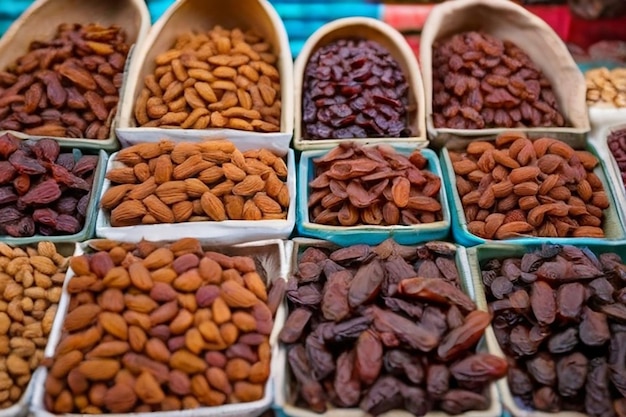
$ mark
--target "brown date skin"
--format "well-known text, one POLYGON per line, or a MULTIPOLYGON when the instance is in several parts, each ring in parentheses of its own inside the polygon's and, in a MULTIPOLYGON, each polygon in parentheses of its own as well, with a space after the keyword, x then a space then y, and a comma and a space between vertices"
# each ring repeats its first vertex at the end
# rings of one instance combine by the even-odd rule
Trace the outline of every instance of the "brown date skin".
POLYGON ((585 299, 585 289, 583 285, 579 283, 570 283, 560 286, 557 292, 557 301, 558 311, 557 313, 561 321, 575 321, 579 319, 585 299))
POLYGON ((434 242, 416 247, 404 247, 390 240, 375 247, 357 245, 332 251, 323 249, 306 249, 299 258, 305 269, 303 274, 294 273, 287 283, 285 291, 291 313, 279 337, 282 342, 288 342, 289 362, 297 382, 298 397, 306 403, 315 402, 309 408, 316 411, 325 409, 327 403, 337 407, 359 407, 374 415, 396 408, 403 408, 418 416, 434 409, 443 410, 440 400, 452 388, 464 388, 444 399, 447 409, 472 409, 486 406, 485 396, 466 393, 465 388, 484 393, 490 383, 506 373, 506 362, 489 354, 480 354, 473 360, 477 343, 490 320, 490 314, 476 310, 472 301, 459 291, 458 272, 448 271, 444 275, 439 268, 437 259, 455 259, 455 248, 449 244, 434 242), (436 285, 427 288, 432 294, 420 301, 404 296, 399 289, 421 273, 448 283, 443 297, 435 293, 436 285), (445 343, 445 357, 439 357, 436 347, 445 343), (315 276, 315 282, 300 278, 315 276), (311 263, 318 263, 322 268, 313 268, 311 263), (457 378, 451 374, 451 368, 455 369, 457 378))
POLYGON ((361 382, 359 379, 355 369, 355 354, 354 350, 346 350, 337 358, 337 367, 334 382, 334 388, 338 398, 341 402, 342 406, 347 407, 352 407, 358 403, 361 395, 361 382))
POLYGON ((357 340, 355 352, 355 370, 363 383, 370 385, 379 377, 382 366, 383 347, 380 339, 375 332, 371 330, 367 330, 361 334, 357 340))
POLYGON ((424 370, 420 362, 412 355, 405 351, 397 349, 387 350, 384 356, 384 366, 386 371, 395 375, 403 375, 411 382, 415 384, 421 384, 424 378, 424 370))
POLYGON ((417 278, 406 279, 402 281, 399 287, 399 292, 404 295, 414 298, 429 301, 443 303, 450 303, 458 306, 465 313, 475 310, 476 307, 473 301, 459 289, 443 280, 436 278, 429 278, 415 277, 417 278))
POLYGON ((487 313, 479 310, 475 310, 467 315, 465 323, 461 326, 454 329, 446 335, 439 345, 437 352, 439 358, 446 361, 455 358, 469 346, 474 345, 480 338, 484 330, 490 322, 491 316, 487 313))
POLYGON ((469 384, 473 385, 478 384, 482 384, 494 378, 498 379, 504 376, 507 370, 507 364, 506 360, 492 355, 482 353, 478 353, 461 360, 450 367, 451 375, 461 384, 466 386, 469 384))
POLYGON ((450 372, 449 368, 442 364, 432 364, 427 368, 426 379, 426 383, 427 391, 433 398, 438 399, 442 397, 449 389, 450 377, 450 372))
POLYGON ((538 323, 542 325, 549 325, 554 322, 556 315, 556 304, 553 290, 548 284, 542 281, 537 281, 532 284, 530 296, 531 307, 534 315, 537 319, 538 323))
POLYGON ((377 260, 374 260, 359 269, 352 280, 348 292, 348 303, 351 308, 355 308, 374 299, 378 294, 384 279, 384 270, 381 262, 377 260))
POLYGON ((329 275, 323 291, 323 296, 321 308, 324 318, 333 321, 338 322, 347 317, 350 313, 350 307, 348 301, 349 282, 352 280, 352 275, 349 271, 344 270, 337 271, 329 275))
POLYGON ((310 310, 303 308, 298 308, 291 313, 287 319, 279 335, 279 340, 284 343, 295 343, 300 338, 310 319, 312 314, 310 310))
POLYGON ((318 412, 324 412, 326 409, 326 402, 324 393, 322 387, 312 376, 312 371, 308 360, 306 356, 305 348, 301 345, 296 345, 288 350, 288 359, 291 370, 301 386, 300 393, 313 411, 318 412))
MULTIPOLYGON (((553 245, 525 254, 520 261, 521 274, 515 283, 521 292, 530 293, 532 311, 518 311, 512 307, 510 296, 502 300, 490 298, 490 310, 494 312, 494 327, 500 344, 515 367, 509 369, 509 385, 512 393, 528 406, 541 411, 556 412, 564 410, 576 410, 591 416, 613 416, 620 413, 617 397, 626 394, 626 327, 622 324, 626 319, 626 311, 618 295, 625 284, 622 271, 625 267, 620 257, 614 253, 596 255, 586 248, 581 249, 569 245, 559 246, 553 245), (555 293, 556 315, 552 321, 552 308, 546 309, 540 299, 550 300, 549 293, 555 293), (529 283, 522 279, 525 271, 536 271, 537 279, 529 283), (506 330, 509 325, 514 325, 509 335, 506 330)), ((501 267, 507 261, 483 262, 483 277, 490 275, 499 276, 501 267)))
POLYGON ((557 368, 558 388, 559 394, 565 397, 571 397, 577 394, 579 390, 583 387, 587 376, 588 360, 581 352, 575 352, 558 360, 556 370, 557 368))

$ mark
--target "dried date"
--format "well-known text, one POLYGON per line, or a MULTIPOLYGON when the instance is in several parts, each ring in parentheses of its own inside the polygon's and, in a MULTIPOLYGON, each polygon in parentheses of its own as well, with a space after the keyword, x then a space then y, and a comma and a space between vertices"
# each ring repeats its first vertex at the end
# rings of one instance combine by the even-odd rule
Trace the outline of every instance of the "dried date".
POLYGON ((288 346, 288 363, 296 381, 296 405, 300 399, 313 411, 322 412, 331 406, 344 408, 357 406, 374 415, 402 407, 417 416, 436 409, 444 411, 485 409, 488 405, 487 386, 507 373, 507 361, 485 353, 475 353, 476 346, 490 320, 490 314, 476 309, 474 302, 461 291, 455 259, 456 247, 442 242, 431 242, 417 247, 401 246, 390 239, 373 248, 364 244, 331 250, 311 246, 299 254, 297 266, 288 282, 286 290, 290 313, 279 336, 280 341, 288 346), (312 288, 322 292, 314 297, 305 294, 312 288), (313 269, 312 264, 318 264, 320 272, 310 273, 313 269), (301 279, 314 275, 316 280, 301 279), (427 275, 423 282, 416 276, 427 275))
MULTIPOLYGON (((119 85, 115 85, 115 79, 121 77, 130 47, 126 42, 126 34, 120 26, 105 27, 93 23, 89 24, 60 24, 51 40, 31 41, 27 53, 8 65, 0 82, 1 87, 0 98, 3 110, 0 114, 0 125, 3 129, 19 131, 30 135, 78 138, 105 139, 109 136, 119 99, 119 85), (107 59, 116 60, 116 65, 100 66, 93 63, 97 61, 105 63, 107 59), (97 117, 99 121, 91 123, 97 117)), ((57 158, 53 156, 46 161, 52 162, 57 158)), ((45 159, 36 153, 38 159, 45 159)))
MULTIPOLYGON (((442 220, 442 208, 439 198, 441 187, 441 179, 426 168, 429 162, 418 149, 406 157, 387 145, 364 146, 351 142, 345 142, 321 157, 313 160, 315 177, 309 184, 309 220, 315 223, 346 227, 361 225, 373 225, 388 226, 430 223, 442 220)), ((448 274, 452 273, 443 264, 441 268, 448 274)))
MULTIPOLYGON (((583 412, 592 416, 608 416, 620 413, 620 400, 626 392, 626 314, 621 313, 625 306, 616 294, 626 287, 620 271, 625 267, 619 255, 614 253, 605 253, 598 255, 589 249, 566 245, 545 245, 540 248, 526 253, 520 258, 494 259, 483 261, 481 266, 483 277, 504 275, 504 265, 519 264, 521 272, 513 274, 511 282, 517 290, 501 299, 488 292, 489 309, 494 313, 494 329, 499 343, 511 365, 508 375, 510 391, 526 406, 542 411, 557 412, 568 410, 583 412), (519 309, 519 301, 513 301, 513 294, 525 294, 530 301, 530 308, 519 309), (537 274, 534 280, 524 280, 524 274, 537 274)), ((486 287, 491 283, 483 280, 486 287)))
POLYGON ((6 234, 15 237, 24 237, 37 235, 73 235, 83 228, 88 207, 90 192, 93 185, 93 173, 96 167, 98 158, 92 155, 83 155, 78 162, 83 161, 79 171, 73 173, 54 161, 74 161, 75 155, 71 152, 62 152, 57 142, 51 139, 42 139, 35 141, 21 141, 10 134, 3 134, 0 139, 0 178, 15 178, 11 183, 0 188, 0 224, 6 234))

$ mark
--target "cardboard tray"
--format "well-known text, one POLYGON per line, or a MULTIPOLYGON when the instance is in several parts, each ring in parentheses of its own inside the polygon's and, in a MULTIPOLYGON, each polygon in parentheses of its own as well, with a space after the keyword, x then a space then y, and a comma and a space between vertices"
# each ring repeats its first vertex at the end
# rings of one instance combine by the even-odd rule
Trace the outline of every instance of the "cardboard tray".
MULTIPOLYGON (((26 53, 32 41, 52 39, 60 23, 77 23, 86 24, 95 22, 107 26, 115 24, 120 26, 126 31, 127 41, 131 46, 141 44, 150 26, 150 17, 145 1, 141 0, 110 0, 105 2, 98 0, 37 0, 12 24, 0 40, 0 68, 4 69, 18 58, 26 53)), ((112 124, 109 137, 103 140, 80 138, 53 138, 65 146, 107 150, 111 151, 117 149, 119 145, 115 135, 115 127, 119 119, 123 94, 128 82, 126 74, 119 92, 120 102, 112 124)), ((135 58, 132 47, 127 60, 127 66, 135 58)), ((9 131, 15 136, 26 137, 21 132, 9 131)))
POLYGON ((605 238, 575 237, 558 238, 538 237, 523 237, 504 240, 490 240, 479 237, 471 233, 468 229, 468 223, 465 216, 460 196, 457 189, 455 175, 447 148, 441 150, 440 158, 446 186, 452 219, 452 232, 455 239, 458 243, 468 247, 491 242, 498 242, 504 244, 531 244, 539 242, 548 242, 564 244, 592 244, 607 240, 614 241, 619 241, 626 238, 623 206, 616 197, 617 193, 616 188, 618 186, 608 174, 609 170, 606 159, 595 147, 592 143, 588 143, 585 149, 594 154, 600 162, 593 171, 601 180, 610 203, 609 209, 604 210, 604 226, 605 238))
MULTIPOLYGON (((317 413, 295 406, 289 402, 292 395, 291 388, 292 380, 287 359, 287 349, 281 345, 279 349, 281 371, 275 374, 276 391, 275 396, 275 406, 286 415, 293 417, 369 417, 369 414, 358 408, 330 408, 324 413, 317 413)), ((456 262, 462 287, 472 299, 476 300, 465 248, 459 245, 449 244, 456 247, 456 262)), ((337 248, 337 246, 327 241, 303 238, 294 238, 293 243, 293 249, 289 261, 290 268, 289 277, 293 274, 297 265, 298 254, 307 247, 312 246, 323 248, 337 248)), ((489 387, 490 403, 488 410, 466 412, 458 416, 464 417, 500 417, 502 408, 495 382, 489 387)), ((411 417, 414 415, 404 410, 393 410, 380 415, 383 417, 411 417)), ((446 413, 439 411, 427 413, 425 417, 451 417, 446 413)), ((486 345, 481 340, 478 350, 486 350, 486 345)), ((287 315, 286 299, 284 309, 287 315)))
POLYGON ((254 138, 266 140, 274 146, 283 150, 288 149, 293 130, 293 64, 287 34, 281 19, 272 6, 267 0, 239 0, 235 2, 226 2, 219 0, 181 0, 173 3, 152 27, 144 43, 137 51, 129 69, 129 83, 124 95, 121 107, 120 122, 116 130, 118 136, 123 147, 136 143, 165 136, 187 140, 221 137, 246 140, 254 138), (281 125, 280 132, 274 133, 249 132, 232 129, 172 129, 137 127, 134 115, 134 105, 144 86, 144 78, 149 74, 153 73, 155 66, 154 60, 156 56, 172 47, 177 37, 190 31, 205 32, 216 25, 220 25, 228 29, 238 27, 244 30, 255 28, 273 46, 273 50, 279 57, 277 64, 281 79, 281 125))
POLYGON ((434 7, 427 19, 421 35, 420 48, 420 60, 425 89, 426 105, 426 123, 429 137, 436 147, 446 146, 452 139, 463 141, 474 139, 478 136, 494 136, 505 130, 545 133, 549 136, 563 140, 575 147, 583 146, 585 139, 584 134, 590 130, 590 125, 586 102, 586 89, 584 77, 563 42, 548 24, 522 7, 508 0, 459 0, 445 2, 434 7), (433 93, 432 68, 432 45, 437 40, 446 38, 458 33, 473 30, 480 30, 498 38, 512 41, 524 50, 535 64, 540 68, 551 83, 561 112, 572 127, 507 129, 500 128, 478 129, 461 129, 435 128, 432 115, 433 111, 432 100, 433 93))
POLYGON ((417 108, 408 114, 408 123, 413 133, 412 137, 402 138, 364 138, 348 139, 373 143, 380 142, 411 143, 424 148, 428 143, 426 137, 424 90, 421 76, 416 57, 406 40, 398 31, 389 25, 376 19, 365 17, 350 17, 336 20, 326 24, 320 28, 308 38, 296 60, 294 68, 295 78, 295 122, 294 147, 299 150, 322 149, 329 149, 346 140, 338 139, 324 139, 312 140, 303 138, 304 130, 302 124, 302 96, 305 70, 311 55, 320 48, 341 39, 360 38, 376 41, 389 50, 390 54, 398 63, 404 74, 409 85, 409 104, 417 108))
MULTIPOLYGON (((308 183, 314 179, 314 166, 313 159, 325 155, 328 151, 306 151, 301 154, 298 173, 297 208, 297 229, 301 235, 328 240, 339 245, 350 245, 360 243, 377 244, 388 238, 393 238, 400 244, 414 244, 431 240, 443 239, 449 234, 451 222, 450 208, 446 191, 447 186, 442 175, 442 170, 435 152, 429 149, 422 149, 421 152, 428 161, 427 170, 434 173, 442 179, 439 198, 442 208, 443 219, 437 222, 407 226, 402 225, 390 226, 361 225, 348 227, 317 224, 309 220, 308 200, 310 192, 308 183)), ((402 155, 408 155, 415 149, 406 144, 402 146, 393 146, 402 155)))
MULTIPOLYGON (((205 245, 203 249, 217 251, 232 256, 250 256, 254 258, 260 275, 267 283, 279 279, 286 279, 287 269, 284 246, 281 240, 273 239, 226 247, 218 244, 205 245)), ((265 410, 269 408, 272 402, 274 386, 272 374, 265 385, 264 397, 257 401, 213 407, 204 407, 177 411, 142 413, 132 413, 120 414, 110 413, 106 416, 125 417, 254 417, 259 415, 265 410)), ((59 305, 58 313, 55 318, 47 347, 45 353, 45 357, 52 357, 60 340, 62 328, 71 297, 67 290, 67 284, 74 274, 70 268, 65 281, 63 293, 59 305)), ((47 369, 41 369, 34 384, 34 390, 32 396, 31 412, 38 417, 53 417, 57 415, 47 411, 44 402, 47 369)), ((286 317, 284 308, 281 304, 277 311, 272 332, 270 336, 270 342, 272 354, 271 367, 273 370, 280 359, 277 339, 286 317)), ((75 256, 90 252, 89 241, 77 245, 75 256)), ((66 414, 66 416, 83 416, 80 414, 66 414)), ((167 241, 167 234, 162 234, 167 241)))
MULTIPOLYGON (((223 244, 227 245, 263 239, 287 239, 291 233, 296 223, 296 182, 295 159, 294 151, 290 150, 277 154, 283 157, 287 154, 287 165, 288 171, 287 182, 290 198, 290 203, 285 220, 259 220, 255 221, 237 220, 194 222, 116 227, 111 226, 109 214, 101 208, 97 208, 98 212, 95 228, 97 237, 107 238, 129 242, 137 242, 142 239, 155 240, 174 240, 186 237, 192 237, 215 244, 223 244)), ((124 165, 115 160, 117 152, 110 157, 107 167, 107 172, 112 169, 124 165)), ((234 142, 238 149, 243 151, 260 147, 249 143, 241 144, 234 142)), ((101 196, 110 188, 111 182, 105 177, 101 196)))

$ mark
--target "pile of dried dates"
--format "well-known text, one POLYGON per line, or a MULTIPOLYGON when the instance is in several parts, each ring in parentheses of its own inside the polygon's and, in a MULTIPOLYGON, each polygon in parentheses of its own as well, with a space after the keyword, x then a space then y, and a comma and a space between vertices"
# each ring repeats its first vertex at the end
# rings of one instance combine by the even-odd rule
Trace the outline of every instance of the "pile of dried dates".
POLYGON ((84 155, 77 159, 73 152, 61 153, 58 142, 51 139, 43 139, 35 141, 23 141, 9 134, 5 134, 0 137, 0 233, 15 237, 26 237, 38 234, 46 236, 78 233, 83 228, 88 207, 94 178, 94 171, 98 162, 98 155, 84 155))
POLYGON ((126 42, 126 33, 118 26, 103 27, 97 24, 60 24, 53 40, 32 41, 27 53, 19 58, 0 73, 0 129, 20 131, 30 135, 98 139, 105 139, 109 137, 111 125, 117 109, 127 55, 130 47, 126 42))
POLYGON ((297 268, 287 284, 286 292, 291 312, 279 336, 280 341, 287 345, 289 368, 294 377, 298 400, 295 405, 322 413, 329 407, 359 407, 374 416, 399 407, 420 417, 432 410, 440 410, 453 414, 486 409, 491 402, 486 389, 492 381, 507 374, 507 361, 485 353, 476 353, 476 345, 491 320, 490 314, 476 309, 475 304, 460 288, 454 245, 442 242, 432 242, 416 247, 400 246, 390 239, 377 246, 357 245, 335 250, 309 247, 300 254, 297 268))
POLYGON ((409 87, 404 74, 398 63, 384 46, 373 40, 351 40, 342 39, 320 48, 311 57, 306 67, 304 77, 302 111, 303 133, 305 139, 357 138, 378 137, 406 137, 412 134, 407 122, 407 114, 416 109, 409 107, 409 87))
POLYGON ((502 127, 548 127, 565 126, 566 122, 558 107, 555 95, 549 81, 523 50, 510 41, 503 41, 485 33, 475 32, 464 32, 433 44, 433 121, 436 128, 475 129, 502 127))
POLYGON ((494 314, 493 327, 499 343, 509 360, 508 380, 512 394, 529 407, 546 412, 576 411, 595 416, 626 416, 626 266, 617 253, 603 253, 598 255, 588 249, 565 245, 546 245, 541 248, 525 254, 520 258, 492 259, 481 263, 482 279, 486 289, 490 311, 494 314))
POLYGON ((607 143, 610 150, 618 166, 623 183, 626 184, 626 129, 619 129, 611 132, 607 139, 607 143))
POLYGON ((472 141, 464 152, 450 152, 450 157, 456 177, 456 185, 464 210, 469 232, 482 238, 499 240, 524 236, 559 237, 604 237, 603 223, 605 210, 610 206, 609 198, 599 177, 593 172, 600 161, 589 151, 575 150, 565 143, 553 138, 545 137, 532 141, 523 134, 510 132, 499 135, 494 142, 472 141))
POLYGON ((358 145, 352 142, 344 142, 323 156, 313 160, 315 179, 309 183, 310 193, 308 200, 310 222, 329 225, 352 226, 361 224, 376 225, 412 225, 439 221, 443 218, 439 195, 441 187, 441 178, 426 169, 428 161, 419 150, 415 150, 408 156, 402 155, 389 145, 380 145, 372 147, 358 145))

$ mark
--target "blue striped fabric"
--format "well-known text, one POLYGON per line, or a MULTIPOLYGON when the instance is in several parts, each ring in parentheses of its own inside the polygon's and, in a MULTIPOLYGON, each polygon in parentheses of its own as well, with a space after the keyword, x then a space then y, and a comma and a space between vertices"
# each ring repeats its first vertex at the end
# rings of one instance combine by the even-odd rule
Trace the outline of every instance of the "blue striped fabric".
MULTIPOLYGON (((310 3, 302 0, 270 0, 283 20, 289 36, 293 56, 297 55, 306 39, 316 30, 325 23, 340 18, 352 16, 361 16, 378 18, 381 14, 381 6, 370 1, 360 0, 314 0, 310 3)), ((0 34, 3 34, 13 21, 31 4, 32 0, 0 0, 0 34)), ((173 2, 173 0, 146 0, 151 14, 152 22, 156 21, 173 2)))

